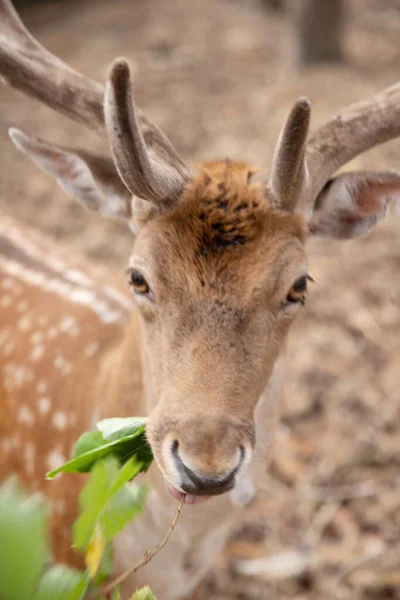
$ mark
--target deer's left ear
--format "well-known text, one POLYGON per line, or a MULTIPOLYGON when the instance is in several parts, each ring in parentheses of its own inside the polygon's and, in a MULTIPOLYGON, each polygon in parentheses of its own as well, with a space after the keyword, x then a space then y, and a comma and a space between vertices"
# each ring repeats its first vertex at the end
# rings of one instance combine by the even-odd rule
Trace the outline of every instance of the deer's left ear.
POLYGON ((340 239, 348 239, 367 232, 379 221, 385 217, 389 200, 394 199, 400 200, 400 173, 391 172, 383 173, 367 173, 348 173, 341 175, 329 181, 317 198, 310 224, 310 234, 340 239))

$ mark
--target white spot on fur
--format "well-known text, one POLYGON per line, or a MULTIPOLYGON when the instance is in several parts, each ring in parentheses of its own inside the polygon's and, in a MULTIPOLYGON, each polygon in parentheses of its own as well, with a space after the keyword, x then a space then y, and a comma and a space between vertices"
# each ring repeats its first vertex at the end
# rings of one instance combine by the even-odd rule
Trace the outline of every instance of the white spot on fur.
POLYGON ((94 356, 98 351, 100 347, 99 343, 95 342, 92 343, 86 346, 85 351, 85 356, 89 358, 94 356))
POLYGON ((57 329, 54 327, 53 327, 49 329, 47 333, 47 337, 50 339, 55 339, 57 337, 58 333, 57 329))
POLYGON ((36 345, 40 344, 43 340, 43 333, 37 331, 31 335, 30 339, 33 344, 36 345))
POLYGON ((74 317, 70 316, 65 316, 58 327, 59 332, 67 332, 76 325, 76 320, 74 317))
POLYGON ((65 430, 67 425, 67 418, 66 413, 58 411, 53 413, 52 420, 53 425, 56 429, 61 430, 65 430))
POLYGON ((27 374, 27 369, 24 368, 26 367, 20 366, 15 366, 14 373, 14 378, 16 387, 22 387, 25 381, 27 374))
POLYGON ((9 363, 4 366, 3 370, 4 376, 4 380, 6 387, 11 392, 13 389, 22 387, 25 382, 32 376, 31 370, 30 370, 23 366, 12 363, 9 363))
POLYGON ((76 284, 80 285, 84 287, 90 287, 94 284, 93 283, 88 276, 77 270, 76 270, 71 269, 65 272, 64 273, 64 277, 69 281, 76 284))
POLYGON ((32 411, 27 405, 23 404, 19 408, 17 419, 18 423, 23 424, 21 425, 32 426, 35 422, 35 420, 34 415, 32 411))
POLYGON ((47 455, 46 460, 47 469, 50 471, 56 469, 64 463, 66 462, 66 458, 65 456, 59 449, 55 448, 54 450, 47 455))
POLYGON ((33 362, 37 362, 38 361, 43 357, 45 349, 43 345, 36 345, 31 352, 30 357, 30 358, 33 362))
POLYGON ((121 293, 110 286, 105 286, 105 290, 107 294, 108 295, 118 303, 122 305, 128 310, 132 310, 132 304, 133 306, 132 300, 125 296, 121 293))
POLYGON ((70 363, 66 361, 65 362, 64 364, 61 368, 61 373, 65 376, 69 375, 72 371, 73 369, 73 365, 70 363))
POLYGON ((23 332, 28 331, 32 326, 32 322, 30 318, 28 317, 22 317, 22 318, 18 320, 17 325, 18 329, 23 332))
MULTIPOLYGON (((11 239, 15 239, 17 244, 24 248, 30 255, 45 265, 52 267, 55 272, 53 278, 43 273, 29 269, 5 256, 0 256, 0 262, 4 273, 25 283, 38 288, 43 292, 50 292, 62 298, 63 301, 69 301, 86 307, 95 313, 102 322, 108 324, 126 319, 126 311, 131 309, 132 305, 123 295, 119 296, 118 292, 112 293, 102 292, 106 295, 107 301, 100 298, 93 289, 78 287, 77 278, 79 279, 79 285, 92 281, 85 275, 73 270, 68 270, 64 264, 50 255, 22 235, 7 228, 7 234, 11 239)), ((17 312, 23 312, 28 309, 28 301, 22 300, 17 305, 17 312)))
POLYGON ((79 304, 90 306, 97 314, 102 321, 106 324, 117 321, 120 317, 119 313, 110 309, 109 305, 105 302, 97 299, 96 295, 91 291, 84 289, 74 289, 70 294, 69 299, 79 304))
POLYGON ((60 369, 65 365, 65 361, 63 357, 60 355, 58 355, 54 358, 53 363, 54 367, 58 369, 60 369))
POLYGON ((54 365, 56 369, 60 370, 63 375, 68 375, 72 372, 73 368, 73 364, 67 361, 59 354, 54 358, 53 362, 53 366, 54 365))
POLYGON ((49 413, 51 406, 51 401, 49 397, 41 397, 39 400, 38 405, 40 414, 45 415, 49 413))

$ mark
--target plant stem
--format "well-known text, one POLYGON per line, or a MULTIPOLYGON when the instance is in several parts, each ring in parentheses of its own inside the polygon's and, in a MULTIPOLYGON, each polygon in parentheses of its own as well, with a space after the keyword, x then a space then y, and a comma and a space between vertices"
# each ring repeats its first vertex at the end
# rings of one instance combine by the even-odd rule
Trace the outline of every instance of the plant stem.
POLYGON ((99 595, 104 594, 106 595, 113 591, 113 589, 124 581, 131 575, 150 562, 165 546, 177 523, 185 500, 185 495, 180 502, 175 515, 162 542, 150 551, 146 551, 143 557, 138 563, 131 567, 101 588, 99 595))

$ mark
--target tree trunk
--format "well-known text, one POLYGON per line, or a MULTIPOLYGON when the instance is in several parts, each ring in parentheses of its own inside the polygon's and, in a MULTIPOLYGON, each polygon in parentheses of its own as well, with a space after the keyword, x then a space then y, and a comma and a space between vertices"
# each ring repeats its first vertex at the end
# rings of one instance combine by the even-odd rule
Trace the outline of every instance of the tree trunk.
POLYGON ((345 15, 345 0, 300 0, 301 4, 298 16, 296 36, 297 36, 297 46, 298 60, 300 64, 305 65, 322 62, 339 62, 344 61, 342 43, 345 15))
POLYGON ((266 10, 280 11, 283 9, 284 5, 284 0, 261 0, 262 4, 268 9, 266 10))

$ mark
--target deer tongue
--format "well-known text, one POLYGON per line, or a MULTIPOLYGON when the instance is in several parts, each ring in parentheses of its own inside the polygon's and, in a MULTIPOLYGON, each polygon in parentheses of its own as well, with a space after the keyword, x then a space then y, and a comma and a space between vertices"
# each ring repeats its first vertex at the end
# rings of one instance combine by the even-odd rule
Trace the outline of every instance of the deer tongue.
POLYGON ((200 496, 185 494, 173 487, 172 486, 168 486, 169 491, 170 493, 176 500, 181 501, 185 495, 185 499, 184 503, 187 504, 199 504, 204 502, 210 498, 212 496, 200 496))

